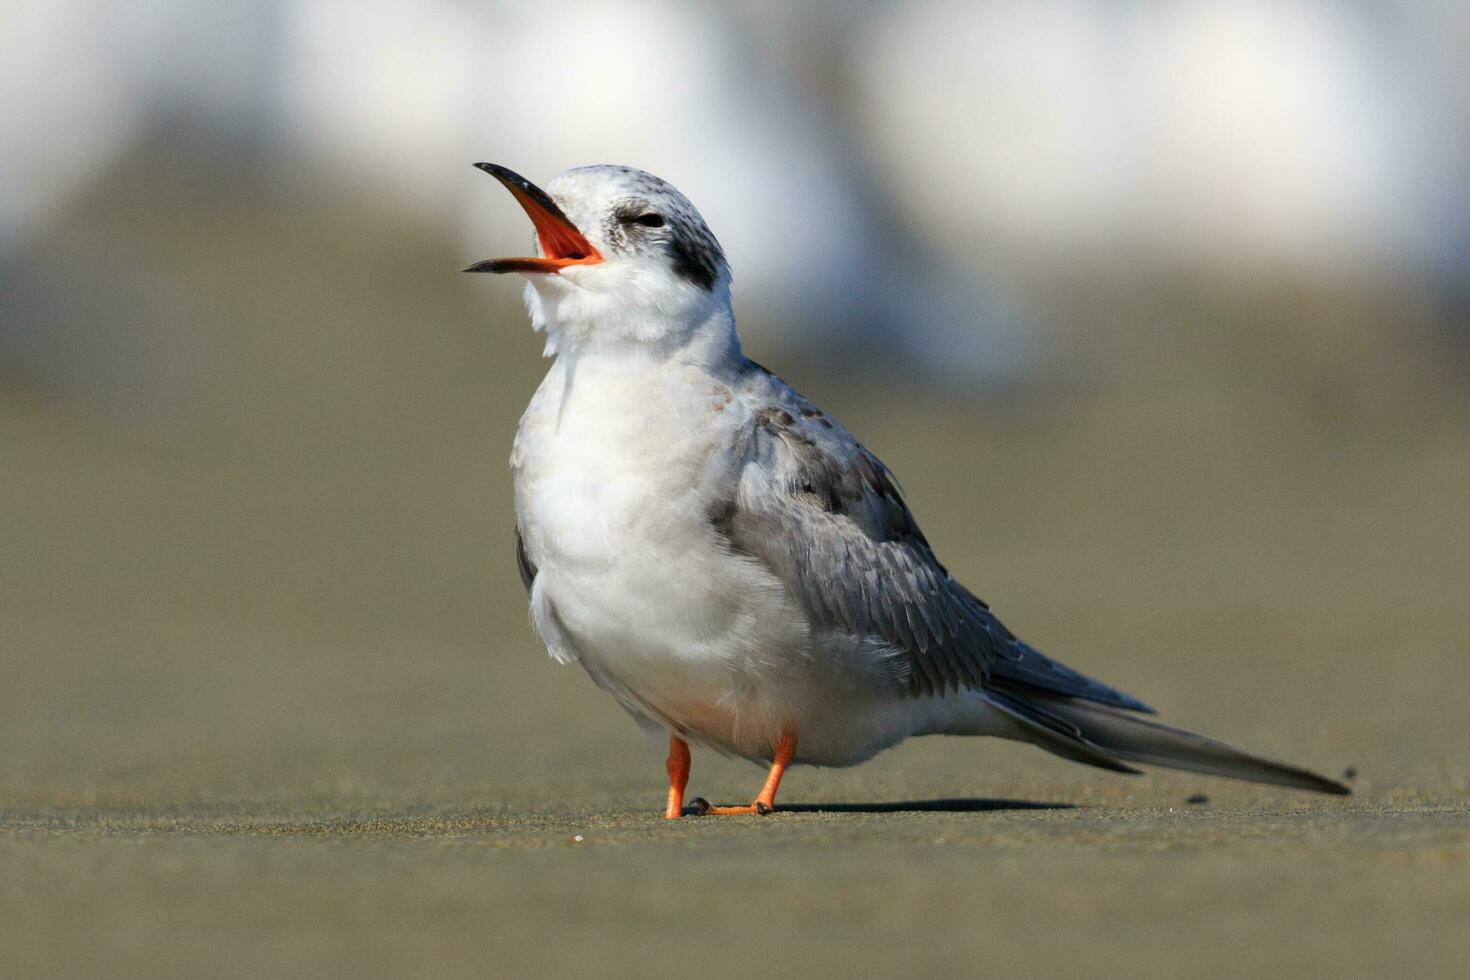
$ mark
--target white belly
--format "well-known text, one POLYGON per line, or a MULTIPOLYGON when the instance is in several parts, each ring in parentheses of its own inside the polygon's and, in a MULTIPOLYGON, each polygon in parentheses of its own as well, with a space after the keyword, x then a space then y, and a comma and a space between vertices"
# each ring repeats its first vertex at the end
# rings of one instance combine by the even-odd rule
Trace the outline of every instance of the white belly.
POLYGON ((719 415, 728 402, 708 379, 699 386, 672 365, 638 371, 579 362, 569 393, 561 363, 553 367, 523 419, 514 456, 517 515, 528 556, 538 570, 533 606, 538 629, 556 654, 556 633, 595 678, 633 712, 739 753, 741 744, 760 742, 767 728, 787 720, 775 687, 762 682, 807 654, 807 626, 776 580, 750 560, 728 553, 706 518, 725 479, 721 441, 733 430, 719 415), (695 427, 685 424, 691 418, 709 423, 695 427))
POLYGON ((522 420, 513 457, 518 525, 537 576, 532 591, 533 621, 555 657, 579 660, 596 681, 636 715, 728 752, 754 759, 766 758, 784 730, 798 731, 798 760, 837 765, 860 761, 915 731, 915 702, 897 697, 890 656, 870 641, 814 629, 779 581, 757 561, 730 552, 707 518, 736 481, 726 449, 742 419, 726 417, 737 410, 707 376, 690 377, 688 368, 667 365, 636 371, 578 362, 569 393, 562 364, 554 365, 522 420))

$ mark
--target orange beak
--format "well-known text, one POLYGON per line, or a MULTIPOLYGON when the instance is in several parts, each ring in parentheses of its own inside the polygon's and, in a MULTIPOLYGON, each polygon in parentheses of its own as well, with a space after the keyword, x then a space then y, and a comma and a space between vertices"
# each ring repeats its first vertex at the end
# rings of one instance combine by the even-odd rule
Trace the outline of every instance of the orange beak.
POLYGON ((534 225, 543 256, 490 259, 472 265, 463 271, 500 273, 515 272, 556 273, 570 265, 596 264, 604 261, 601 255, 545 192, 525 178, 502 166, 483 162, 473 165, 499 180, 519 202, 534 225))

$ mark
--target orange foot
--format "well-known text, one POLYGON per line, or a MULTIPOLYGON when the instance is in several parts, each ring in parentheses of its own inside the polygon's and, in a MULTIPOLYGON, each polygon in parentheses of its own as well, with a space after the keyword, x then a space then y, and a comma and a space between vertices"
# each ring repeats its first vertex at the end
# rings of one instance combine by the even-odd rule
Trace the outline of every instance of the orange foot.
POLYGON ((714 806, 701 797, 693 800, 694 815, 766 815, 775 811, 775 797, 784 772, 793 758, 797 742, 795 733, 787 732, 781 738, 776 747, 774 760, 763 788, 752 803, 744 806, 714 806))
POLYGON ((733 806, 724 806, 714 805, 702 797, 696 797, 691 803, 695 816, 716 815, 766 815, 774 812, 774 805, 759 801, 747 805, 733 806))

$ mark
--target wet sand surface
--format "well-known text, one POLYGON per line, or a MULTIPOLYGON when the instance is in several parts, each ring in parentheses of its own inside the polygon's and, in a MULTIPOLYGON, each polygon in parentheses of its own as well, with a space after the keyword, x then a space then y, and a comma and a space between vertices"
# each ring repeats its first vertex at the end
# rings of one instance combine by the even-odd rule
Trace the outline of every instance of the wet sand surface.
POLYGON ((1470 951, 1463 925, 1470 915, 1470 815, 1459 805, 1407 800, 1320 806, 1229 798, 1203 806, 1163 806, 1158 790, 1119 804, 1076 787, 1055 796, 1089 803, 999 799, 936 800, 777 814, 765 819, 687 819, 674 825, 625 804, 493 809, 471 805, 347 807, 331 802, 171 808, 59 807, 8 814, 0 848, 8 976, 685 976, 690 972, 758 968, 773 975, 1129 975, 1456 976, 1470 951))

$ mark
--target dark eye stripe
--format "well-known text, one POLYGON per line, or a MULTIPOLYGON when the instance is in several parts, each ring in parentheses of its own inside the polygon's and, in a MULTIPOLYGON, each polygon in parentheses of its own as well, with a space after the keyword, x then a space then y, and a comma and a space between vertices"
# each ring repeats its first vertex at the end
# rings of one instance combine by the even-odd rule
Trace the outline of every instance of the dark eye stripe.
POLYGON ((633 218, 633 222, 646 227, 662 227, 665 223, 663 217, 656 213, 646 213, 633 218))

